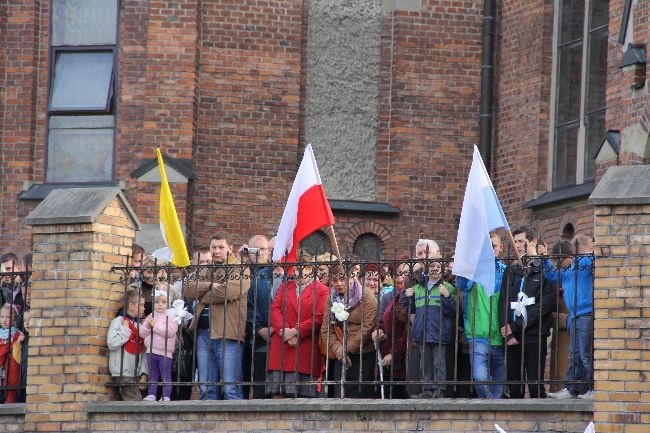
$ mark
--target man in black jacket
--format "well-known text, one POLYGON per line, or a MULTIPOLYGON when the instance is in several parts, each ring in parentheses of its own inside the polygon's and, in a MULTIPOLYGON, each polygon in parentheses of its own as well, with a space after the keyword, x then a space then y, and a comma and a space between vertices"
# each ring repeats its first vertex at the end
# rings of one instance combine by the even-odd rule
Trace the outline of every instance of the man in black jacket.
POLYGON ((502 334, 506 344, 506 369, 508 381, 521 382, 521 385, 509 385, 509 398, 524 398, 524 378, 528 385, 530 398, 546 398, 545 385, 536 382, 543 381, 547 349, 547 340, 552 322, 552 312, 556 310, 557 288, 556 283, 544 278, 544 261, 530 256, 536 256, 537 236, 530 227, 524 226, 516 229, 512 232, 518 254, 521 258, 521 263, 513 264, 506 269, 502 284, 501 295, 499 302, 499 314, 502 334))

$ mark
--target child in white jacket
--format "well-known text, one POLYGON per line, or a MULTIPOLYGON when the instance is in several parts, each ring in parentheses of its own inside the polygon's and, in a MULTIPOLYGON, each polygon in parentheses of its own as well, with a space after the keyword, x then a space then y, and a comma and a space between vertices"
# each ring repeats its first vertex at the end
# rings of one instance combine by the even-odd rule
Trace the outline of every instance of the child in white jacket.
POLYGON ((148 369, 144 358, 145 350, 144 342, 138 333, 139 320, 144 315, 144 299, 137 289, 130 289, 125 293, 123 304, 125 313, 112 320, 107 335, 107 344, 109 351, 109 371, 115 382, 119 384, 118 391, 121 398, 126 401, 140 400, 142 397, 137 383, 137 379, 147 380, 148 369))

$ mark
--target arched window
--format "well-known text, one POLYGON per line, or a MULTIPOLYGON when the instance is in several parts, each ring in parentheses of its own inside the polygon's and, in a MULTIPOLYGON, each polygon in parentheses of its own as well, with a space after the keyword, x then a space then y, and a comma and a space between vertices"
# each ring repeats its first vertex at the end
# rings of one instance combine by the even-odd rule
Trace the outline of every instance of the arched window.
POLYGON ((353 251, 354 255, 362 260, 378 260, 380 257, 382 249, 381 240, 378 236, 372 233, 366 233, 359 236, 355 241, 353 247, 353 251))
POLYGON ((315 256, 326 253, 331 251, 330 241, 328 236, 321 230, 315 232, 306 238, 301 242, 300 247, 306 252, 315 257, 315 256))
POLYGON ((564 226, 561 237, 564 240, 570 240, 574 238, 575 232, 574 226, 570 223, 568 223, 564 226))

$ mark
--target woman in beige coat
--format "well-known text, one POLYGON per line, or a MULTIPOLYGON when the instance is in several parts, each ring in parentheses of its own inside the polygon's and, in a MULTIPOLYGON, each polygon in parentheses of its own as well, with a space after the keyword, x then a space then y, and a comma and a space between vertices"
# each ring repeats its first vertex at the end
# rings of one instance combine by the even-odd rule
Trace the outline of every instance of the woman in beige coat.
MULTIPOLYGON (((323 322, 321 330, 321 338, 328 343, 328 351, 335 359, 334 376, 333 380, 340 382, 345 361, 345 377, 347 381, 352 383, 345 386, 345 398, 373 398, 375 394, 373 385, 361 385, 354 382, 374 380, 375 364, 376 353, 371 339, 371 335, 376 323, 377 301, 374 293, 371 289, 363 287, 355 271, 349 276, 344 274, 342 267, 337 266, 332 269, 330 276, 332 286, 326 312, 329 316, 329 320, 323 322), (346 320, 341 320, 345 315, 332 313, 333 304, 340 312, 343 307, 348 314, 346 320), (343 332, 347 330, 347 338, 343 338, 343 332)), ((341 397, 341 387, 339 383, 335 387, 335 397, 341 397)))

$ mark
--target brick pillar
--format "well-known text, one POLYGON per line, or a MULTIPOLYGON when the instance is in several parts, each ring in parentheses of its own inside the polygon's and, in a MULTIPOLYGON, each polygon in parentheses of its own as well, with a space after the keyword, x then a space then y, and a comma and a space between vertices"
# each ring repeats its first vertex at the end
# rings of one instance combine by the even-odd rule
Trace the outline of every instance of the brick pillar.
POLYGON ((120 304, 121 296, 124 290, 117 274, 111 272, 111 266, 125 266, 139 222, 118 188, 81 188, 53 191, 29 216, 26 222, 33 227, 33 268, 31 297, 32 323, 29 347, 29 359, 25 421, 25 432, 58 431, 87 431, 87 419, 85 409, 87 403, 109 400, 111 392, 105 385, 109 381, 106 336, 109 324, 120 304))
POLYGON ((650 166, 633 166, 629 167, 610 167, 588 201, 595 206, 595 238, 597 249, 601 251, 603 256, 596 259, 594 302, 595 393, 594 420, 598 433, 644 433, 648 431, 648 421, 650 417, 650 375, 649 371, 650 355, 648 340, 650 336, 650 303, 648 299, 650 280, 650 193, 647 189, 647 180, 650 175, 650 166))

